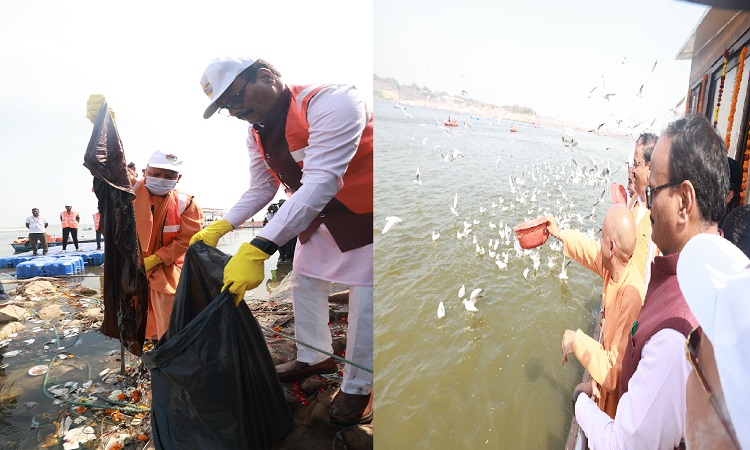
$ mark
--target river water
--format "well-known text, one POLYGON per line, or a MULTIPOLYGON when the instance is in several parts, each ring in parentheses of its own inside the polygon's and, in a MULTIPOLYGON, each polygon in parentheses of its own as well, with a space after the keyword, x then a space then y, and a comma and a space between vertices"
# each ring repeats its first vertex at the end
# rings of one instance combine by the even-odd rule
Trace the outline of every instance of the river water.
POLYGON ((561 146, 562 130, 515 123, 518 133, 510 133, 510 122, 412 107, 405 112, 388 102, 376 100, 375 169, 375 392, 378 429, 375 447, 430 449, 486 448, 563 449, 572 415, 571 394, 583 371, 574 357, 561 366, 561 337, 566 328, 590 331, 601 304, 601 279, 575 262, 567 266, 567 280, 561 280, 562 257, 553 237, 539 249, 540 268, 534 270, 531 254, 516 254, 511 236, 509 245, 499 232, 548 211, 559 217, 572 217, 569 227, 591 232, 598 240, 603 217, 610 204, 609 183, 626 181, 626 164, 634 142, 579 132, 575 137, 580 143, 572 149, 561 146), (485 289, 474 313, 466 311, 457 294, 464 284, 467 298, 476 287, 485 289), (496 252, 509 252, 507 268, 501 270, 489 254, 489 239, 501 239, 496 252), (380 234, 389 215, 401 218, 386 234, 380 234), (459 150, 464 156, 446 163, 440 155, 459 150), (450 113, 460 125, 448 131, 442 125, 450 113), (459 240, 456 234, 465 230, 464 221, 470 222, 472 232, 459 240), (446 312, 442 320, 437 317, 438 303, 443 301, 446 312), (458 217, 449 211, 458 193, 458 217), (611 179, 595 176, 608 166, 611 179), (423 185, 413 182, 418 165, 423 185), (486 249, 483 256, 476 251, 477 244, 486 249), (590 219, 593 206, 604 195, 590 219), (536 202, 530 201, 536 188, 536 202), (432 232, 441 233, 435 241, 432 232))

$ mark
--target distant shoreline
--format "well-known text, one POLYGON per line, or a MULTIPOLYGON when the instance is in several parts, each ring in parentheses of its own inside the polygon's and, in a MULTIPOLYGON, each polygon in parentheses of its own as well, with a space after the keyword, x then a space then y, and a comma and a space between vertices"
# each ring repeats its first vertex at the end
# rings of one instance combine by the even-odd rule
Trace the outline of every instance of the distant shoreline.
MULTIPOLYGON (((382 90, 374 90, 373 94, 375 99, 402 105, 408 107, 420 107, 433 110, 443 110, 463 114, 523 123, 532 125, 537 124, 546 128, 558 128, 562 131, 566 127, 581 133, 587 133, 591 126, 576 122, 570 122, 550 117, 526 114, 520 114, 514 113, 505 108, 499 106, 476 102, 470 99, 466 101, 457 97, 445 98, 399 99, 398 91, 382 90)), ((626 133, 614 133, 608 130, 599 135, 627 139, 634 139, 634 135, 626 133)))

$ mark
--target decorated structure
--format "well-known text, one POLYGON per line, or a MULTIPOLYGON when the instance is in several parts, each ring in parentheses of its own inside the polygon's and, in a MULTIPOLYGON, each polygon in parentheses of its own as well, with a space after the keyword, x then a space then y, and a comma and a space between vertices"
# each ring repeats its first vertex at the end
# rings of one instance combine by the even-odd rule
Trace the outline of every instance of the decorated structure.
POLYGON ((678 53, 677 60, 692 60, 685 112, 703 114, 713 123, 716 130, 724 138, 729 157, 738 161, 743 170, 740 198, 742 204, 747 204, 748 188, 748 161, 750 157, 750 97, 748 93, 748 83, 750 79, 750 70, 744 70, 750 44, 750 11, 737 11, 712 7, 706 11, 696 27, 678 53))

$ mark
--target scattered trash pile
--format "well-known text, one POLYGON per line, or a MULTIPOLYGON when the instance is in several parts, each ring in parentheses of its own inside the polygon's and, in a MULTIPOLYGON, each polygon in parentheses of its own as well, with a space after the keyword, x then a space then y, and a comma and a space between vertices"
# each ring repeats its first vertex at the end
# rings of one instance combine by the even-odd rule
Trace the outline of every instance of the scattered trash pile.
POLYGON ((0 306, 0 409, 1 421, 0 448, 16 449, 59 448, 70 450, 79 448, 113 450, 146 448, 151 440, 150 419, 151 388, 149 372, 143 368, 140 359, 129 354, 122 360, 119 342, 102 336, 97 330, 102 320, 101 300, 97 291, 78 284, 54 279, 35 278, 21 283, 0 306))
MULTIPOLYGON (((18 288, 9 292, 9 300, 0 303, 0 436, 0 449, 60 449, 141 450, 154 448, 150 411, 152 396, 150 373, 138 358, 126 352, 123 362, 119 341, 104 336, 98 331, 103 319, 101 293, 79 284, 79 278, 61 279, 39 277, 18 282, 18 288)), ((328 409, 341 381, 340 373, 329 375, 316 375, 296 383, 281 383, 284 397, 298 425, 284 440, 273 447, 278 450, 301 448, 312 450, 336 448, 363 449, 372 448, 372 424, 345 428, 332 424, 328 419, 328 409)), ((295 343, 281 336, 294 336, 294 322, 287 277, 268 300, 249 300, 247 305, 262 328, 274 364, 290 361, 296 354, 295 343)), ((334 353, 344 356, 348 293, 344 285, 334 285, 329 300, 334 353)))

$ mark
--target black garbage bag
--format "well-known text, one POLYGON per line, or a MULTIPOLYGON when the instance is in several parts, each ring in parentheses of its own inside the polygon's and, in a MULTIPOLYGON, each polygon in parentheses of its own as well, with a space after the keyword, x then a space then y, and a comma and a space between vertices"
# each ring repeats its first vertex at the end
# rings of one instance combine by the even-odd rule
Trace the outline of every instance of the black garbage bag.
POLYGON ((132 201, 135 197, 127 172, 123 145, 110 108, 104 103, 98 114, 84 158, 84 165, 94 177, 93 186, 97 198, 101 218, 100 227, 104 236, 104 317, 100 330, 106 336, 119 339, 126 349, 137 356, 141 355, 144 341, 149 297, 149 289, 136 230, 134 209, 132 201))
POLYGON ((177 289, 168 329, 152 350, 143 354, 142 361, 152 372, 152 430, 156 449, 268 449, 289 433, 295 425, 286 401, 261 329, 245 302, 235 308, 232 294, 227 291, 221 292, 224 267, 231 256, 200 242, 189 247, 177 289))

